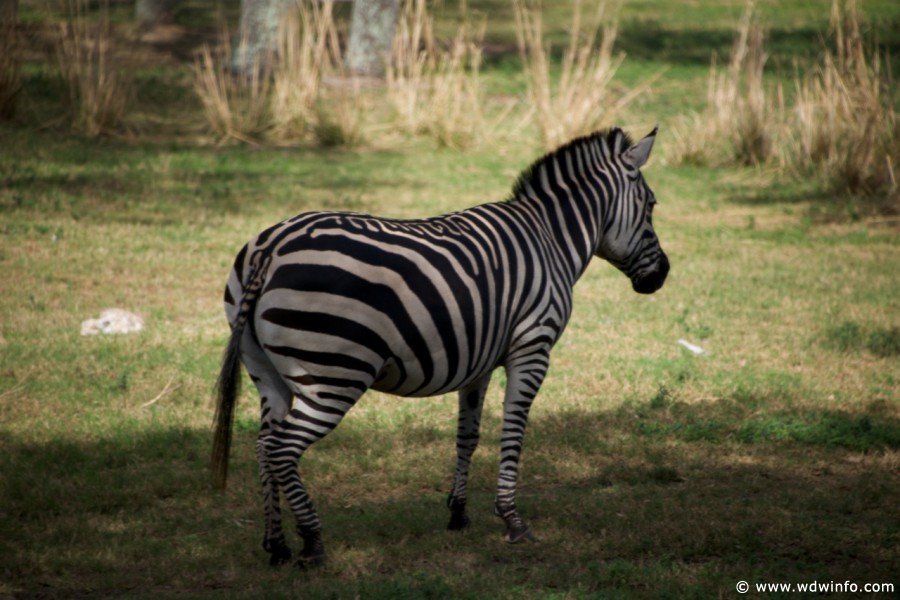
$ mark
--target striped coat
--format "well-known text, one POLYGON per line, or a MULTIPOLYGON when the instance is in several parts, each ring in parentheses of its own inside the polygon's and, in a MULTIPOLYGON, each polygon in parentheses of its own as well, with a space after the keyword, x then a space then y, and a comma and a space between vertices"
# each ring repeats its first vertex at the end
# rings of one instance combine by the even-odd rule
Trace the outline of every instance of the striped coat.
POLYGON ((652 293, 662 286, 670 266, 652 227, 651 213, 656 200, 640 173, 655 138, 655 131, 635 145, 621 130, 615 129, 577 139, 536 162, 520 176, 508 201, 480 205, 455 213, 423 220, 399 220, 349 213, 327 212, 304 213, 266 229, 247 243, 237 255, 225 292, 225 307, 233 331, 220 379, 218 423, 213 459, 218 485, 224 485, 239 361, 243 361, 262 398, 262 425, 257 445, 267 524, 264 545, 276 563, 291 557, 281 531, 279 490, 284 491, 305 543, 300 562, 314 564, 324 559, 320 523, 295 467, 305 449, 332 430, 368 388, 402 396, 427 396, 460 390, 457 470, 450 495, 451 529, 465 528, 468 467, 477 442, 482 401, 492 370, 501 366, 508 371, 496 512, 505 521, 509 542, 532 538, 530 530, 515 508, 517 469, 528 411, 549 367, 549 354, 571 315, 573 286, 594 255, 607 259, 629 277, 636 292, 652 293))

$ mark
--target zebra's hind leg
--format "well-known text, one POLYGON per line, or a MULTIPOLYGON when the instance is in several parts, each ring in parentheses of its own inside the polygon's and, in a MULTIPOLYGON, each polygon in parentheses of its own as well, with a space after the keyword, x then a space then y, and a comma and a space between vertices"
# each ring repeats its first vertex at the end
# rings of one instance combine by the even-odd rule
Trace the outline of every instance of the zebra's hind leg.
POLYGON ((283 532, 279 490, 264 448, 264 439, 271 434, 273 425, 281 421, 287 413, 293 395, 250 332, 246 332, 242 341, 242 359, 250 377, 259 392, 261 407, 261 426, 256 445, 256 454, 262 491, 265 532, 262 545, 264 549, 270 556, 269 562, 273 567, 291 562, 292 554, 283 532))
POLYGON ((270 554, 269 564, 273 566, 279 566, 289 563, 292 557, 292 553, 284 538, 280 508, 280 499, 277 485, 270 471, 267 459, 262 436, 257 441, 256 451, 258 463, 260 467, 260 479, 262 486, 262 490, 266 530, 263 541, 263 549, 270 554))
POLYGON ((466 511, 468 474, 471 460, 479 442, 480 422, 485 395, 490 379, 490 373, 477 381, 459 391, 459 411, 457 441, 457 464, 453 486, 449 495, 447 503, 451 513, 451 517, 448 526, 448 530, 461 530, 468 527, 470 520, 466 511))
POLYGON ((297 467, 300 459, 308 447, 329 433, 340 421, 361 392, 356 392, 356 397, 349 397, 330 390, 321 394, 328 400, 303 394, 294 394, 292 407, 283 420, 274 427, 271 433, 262 439, 262 448, 278 486, 283 492, 295 519, 298 534, 304 542, 304 546, 295 564, 301 568, 324 565, 326 555, 321 533, 321 521, 303 484, 297 467))
POLYGON ((288 416, 274 432, 260 439, 261 453, 265 455, 265 459, 276 482, 276 487, 282 490, 296 522, 298 534, 303 541, 304 546, 296 563, 297 567, 313 566, 323 564, 325 559, 325 550, 321 538, 321 523, 300 477, 297 467, 303 452, 309 444, 291 436, 296 430, 290 423, 292 417, 288 416))

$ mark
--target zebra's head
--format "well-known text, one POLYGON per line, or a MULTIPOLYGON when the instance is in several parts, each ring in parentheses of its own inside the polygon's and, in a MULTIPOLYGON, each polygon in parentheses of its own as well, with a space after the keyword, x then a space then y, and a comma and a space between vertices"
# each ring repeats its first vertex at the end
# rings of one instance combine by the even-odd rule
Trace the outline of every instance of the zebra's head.
POLYGON ((635 292, 649 294, 661 289, 669 270, 669 262, 661 247, 652 224, 652 213, 656 200, 640 171, 650 155, 658 127, 654 127, 652 132, 635 144, 619 129, 612 130, 607 137, 609 145, 611 168, 609 174, 612 193, 607 209, 602 216, 601 234, 596 255, 608 261, 630 278, 635 292))

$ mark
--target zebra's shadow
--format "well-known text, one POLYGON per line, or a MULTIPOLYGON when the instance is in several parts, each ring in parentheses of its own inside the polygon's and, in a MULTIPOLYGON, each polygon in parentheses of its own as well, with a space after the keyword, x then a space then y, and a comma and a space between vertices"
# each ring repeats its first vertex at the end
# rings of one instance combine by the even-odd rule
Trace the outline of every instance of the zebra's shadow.
MULTIPOLYGON (((362 427, 339 428, 300 463, 323 518, 332 561, 325 574, 352 572, 357 581, 416 570, 442 577, 478 570, 512 583, 523 568, 562 585, 588 585, 607 576, 610 565, 659 559, 684 564, 745 564, 750 556, 759 571, 785 570, 784 556, 792 556, 807 577, 825 575, 822 565, 878 580, 890 580, 891 533, 883 517, 894 512, 900 481, 888 457, 900 447, 900 422, 886 414, 791 413, 783 416, 784 438, 774 421, 736 413, 733 405, 726 401, 691 407, 631 405, 604 411, 537 412, 529 427, 518 507, 529 519, 540 542, 512 547, 502 542, 502 523, 492 515, 498 439, 489 422, 470 477, 470 528, 462 533, 445 531, 449 515, 445 503, 454 461, 453 429, 407 421, 393 431, 374 433, 362 427), (810 526, 825 521, 829 528, 810 526)), ((231 480, 225 494, 211 491, 207 466, 210 434, 206 429, 174 428, 137 428, 86 440, 34 444, 6 432, 0 439, 2 547, 7 585, 24 593, 115 592, 172 585, 193 589, 223 572, 253 578, 266 571, 252 431, 237 431, 231 480)))

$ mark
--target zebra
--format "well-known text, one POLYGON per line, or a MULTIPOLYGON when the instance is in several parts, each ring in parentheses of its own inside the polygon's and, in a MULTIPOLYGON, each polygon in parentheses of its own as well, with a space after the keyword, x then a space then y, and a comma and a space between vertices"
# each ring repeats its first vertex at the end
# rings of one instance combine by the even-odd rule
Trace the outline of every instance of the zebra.
POLYGON ((512 543, 535 539, 516 507, 518 465, 530 408, 548 370, 550 352, 571 316, 574 285, 594 255, 605 259, 629 277, 636 293, 651 294, 663 286, 670 265, 653 228, 651 216, 656 200, 639 169, 647 162, 659 126, 636 144, 618 127, 577 138, 536 161, 520 175, 508 199, 432 218, 406 221, 348 212, 306 212, 263 230, 238 252, 223 297, 231 333, 217 384, 218 394, 211 465, 215 486, 225 489, 233 418, 242 361, 261 398, 261 424, 256 446, 265 515, 264 547, 273 566, 293 560, 282 529, 280 492, 284 493, 303 545, 297 566, 321 565, 325 560, 321 523, 300 476, 297 463, 309 446, 329 433, 369 388, 411 398, 458 392, 457 464, 447 503, 450 513, 449 530, 464 530, 470 521, 466 508, 469 466, 478 442, 481 413, 491 373, 502 365, 507 375, 495 510, 505 525, 505 541, 512 543))

